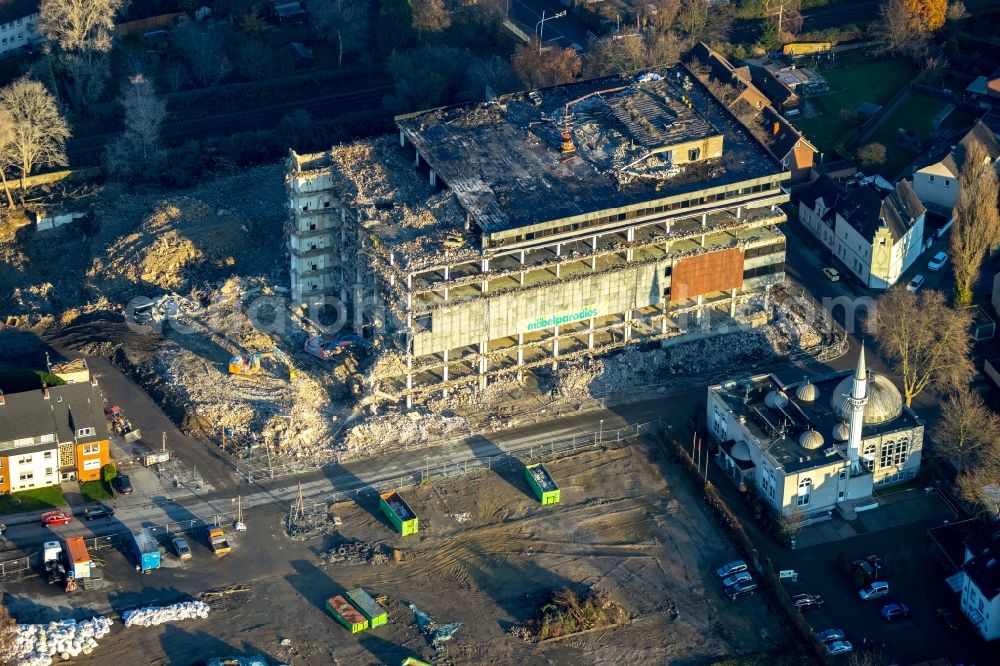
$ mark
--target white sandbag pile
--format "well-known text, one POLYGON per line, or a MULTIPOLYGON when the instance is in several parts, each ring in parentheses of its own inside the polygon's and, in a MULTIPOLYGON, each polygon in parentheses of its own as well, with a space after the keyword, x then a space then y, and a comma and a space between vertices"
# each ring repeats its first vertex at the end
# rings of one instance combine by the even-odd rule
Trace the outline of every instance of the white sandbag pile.
POLYGON ((162 607, 151 606, 125 612, 122 617, 126 626, 140 626, 147 627, 159 625, 164 623, 199 618, 207 618, 210 608, 208 604, 200 601, 191 601, 178 603, 162 607))
POLYGON ((65 661, 80 654, 89 655, 98 645, 97 640, 107 635, 110 631, 112 621, 105 617, 99 616, 79 623, 73 620, 66 620, 44 624, 19 624, 17 628, 13 663, 19 666, 50 666, 56 656, 65 661))

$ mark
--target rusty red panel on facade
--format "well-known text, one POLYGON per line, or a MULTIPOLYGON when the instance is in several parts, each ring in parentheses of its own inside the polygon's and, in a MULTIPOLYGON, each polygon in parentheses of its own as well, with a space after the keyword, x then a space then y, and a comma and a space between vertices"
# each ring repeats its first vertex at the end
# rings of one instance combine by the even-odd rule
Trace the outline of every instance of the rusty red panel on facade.
POLYGON ((744 256, 741 248, 721 250, 683 259, 674 264, 671 275, 670 303, 673 304, 708 293, 738 289, 742 286, 744 267, 744 256))

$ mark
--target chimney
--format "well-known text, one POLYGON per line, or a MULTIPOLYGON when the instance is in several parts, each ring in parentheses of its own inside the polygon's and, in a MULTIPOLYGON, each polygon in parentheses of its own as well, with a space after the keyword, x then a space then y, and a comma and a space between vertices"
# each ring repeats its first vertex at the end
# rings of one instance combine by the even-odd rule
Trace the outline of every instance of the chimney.
POLYGON ((48 400, 50 397, 49 390, 46 384, 43 381, 43 388, 42 386, 43 394, 43 399, 48 400))

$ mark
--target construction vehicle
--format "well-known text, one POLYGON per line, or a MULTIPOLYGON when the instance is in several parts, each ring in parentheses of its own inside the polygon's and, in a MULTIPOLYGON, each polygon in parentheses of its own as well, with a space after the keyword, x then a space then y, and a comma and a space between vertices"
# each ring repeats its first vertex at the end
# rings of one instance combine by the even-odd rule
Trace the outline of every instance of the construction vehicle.
POLYGON ((62 583, 66 580, 67 573, 62 560, 62 555, 63 551, 62 546, 59 541, 48 541, 43 543, 43 565, 46 576, 46 580, 48 584, 62 583))
POLYGON ((276 359, 284 363, 288 371, 288 381, 294 381, 298 373, 288 356, 275 347, 272 351, 266 352, 258 352, 251 354, 233 356, 230 360, 228 365, 229 373, 234 376, 249 376, 260 375, 264 373, 261 361, 265 359, 276 359))
POLYGON ((371 343, 360 336, 353 334, 348 334, 335 339, 319 336, 310 337, 305 343, 304 350, 308 353, 324 361, 331 360, 334 356, 338 356, 349 348, 357 346, 367 350, 371 348, 371 343))
POLYGON ((138 440, 141 436, 140 430, 136 429, 125 414, 124 410, 118 405, 106 406, 104 410, 106 417, 110 422, 113 431, 128 442, 132 442, 138 440))
POLYGON ((220 557, 230 552, 231 548, 226 537, 223 528, 216 526, 210 526, 207 531, 209 544, 213 552, 220 557))

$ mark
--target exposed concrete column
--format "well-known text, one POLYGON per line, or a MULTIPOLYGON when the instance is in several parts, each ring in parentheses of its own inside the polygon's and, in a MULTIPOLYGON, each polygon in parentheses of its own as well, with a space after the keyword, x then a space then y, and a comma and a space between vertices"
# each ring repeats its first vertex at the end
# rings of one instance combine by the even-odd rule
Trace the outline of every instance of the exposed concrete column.
POLYGON ((432 168, 429 172, 429 183, 431 187, 436 187, 437 182, 437 178, 436 173, 432 168))
POLYGON ((553 354, 553 358, 552 369, 554 370, 558 368, 559 346, 559 326, 555 326, 553 330, 553 334, 554 334, 552 350, 553 354))
POLYGON ((444 289, 444 294, 443 292, 444 300, 447 302, 449 299, 449 287, 446 285, 444 289))
POLYGON ((517 365, 519 366, 523 365, 523 352, 524 334, 520 331, 517 336, 517 365))
POLYGON ((482 340, 479 345, 479 352, 480 356, 479 363, 480 385, 480 389, 485 389, 487 384, 487 379, 486 374, 488 370, 488 360, 486 355, 488 350, 488 340, 482 340))
POLYGON ((700 238, 700 244, 703 248, 705 245, 705 234, 702 234, 700 238))
POLYGON ((669 234, 671 231, 671 221, 672 220, 669 219, 665 220, 665 233, 669 234))
POLYGON ((400 145, 401 147, 405 147, 405 136, 402 130, 400 130, 399 135, 400 145))
POLYGON ((743 207, 741 206, 737 206, 736 209, 736 219, 741 219, 742 217, 742 213, 743 207))
POLYGON ((705 228, 707 224, 707 213, 702 213, 702 217, 701 224, 702 228, 705 228))
POLYGON ((414 163, 415 167, 419 167, 420 163, 420 158, 419 151, 415 151, 415 159, 414 163))
POLYGON ((734 288, 730 290, 730 296, 731 300, 730 305, 730 317, 735 317, 736 311, 736 303, 737 289, 734 288))
POLYGON ((445 350, 443 353, 443 359, 444 363, 442 375, 443 377, 443 381, 446 382, 448 381, 448 373, 449 365, 448 367, 449 354, 449 350, 445 350))
MULTIPOLYGON (((487 275, 489 271, 489 258, 483 258, 482 263, 482 272, 487 275)), ((482 284, 482 291, 484 294, 488 292, 488 286, 489 282, 488 277, 484 277, 482 284)))
POLYGON ((702 307, 704 299, 703 295, 698 295, 696 298, 697 307, 696 314, 696 321, 701 322, 702 317, 703 313, 703 309, 702 307))
POLYGON ((769 299, 771 287, 770 283, 769 285, 765 285, 764 298, 764 310, 767 311, 769 304, 769 299))
POLYGON ((594 325, 595 321, 593 317, 589 318, 588 343, 588 349, 594 349, 594 325))
POLYGON ((666 297, 664 297, 661 304, 662 310, 663 315, 661 319, 661 334, 667 334, 667 322, 668 302, 666 297))
POLYGON ((631 325, 632 315, 632 309, 627 309, 624 314, 624 339, 627 343, 631 339, 631 335, 632 329, 631 325))
POLYGON ((592 271, 596 270, 596 262, 597 242, 598 236, 596 235, 592 237, 592 242, 591 244, 592 248, 591 267, 592 271))

